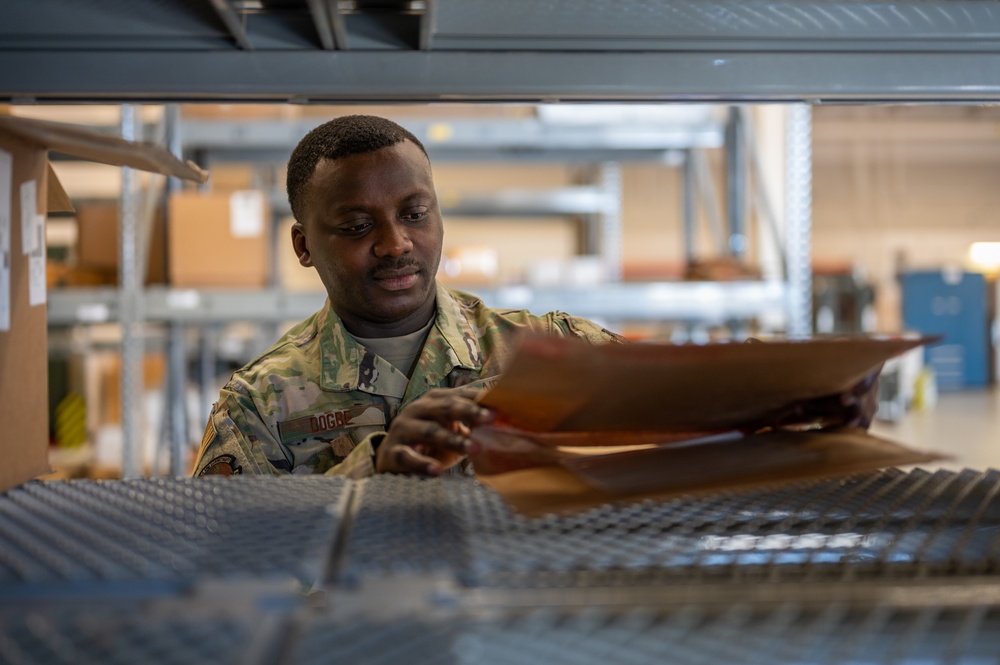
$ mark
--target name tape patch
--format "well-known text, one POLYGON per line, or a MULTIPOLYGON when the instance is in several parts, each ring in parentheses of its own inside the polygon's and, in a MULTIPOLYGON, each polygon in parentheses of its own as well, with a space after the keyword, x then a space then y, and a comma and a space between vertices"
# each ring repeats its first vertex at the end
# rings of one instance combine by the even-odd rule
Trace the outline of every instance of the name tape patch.
POLYGON ((282 444, 312 437, 325 436, 346 428, 385 425, 386 419, 384 412, 376 406, 370 405, 366 405, 344 409, 337 409, 301 417, 293 420, 278 422, 278 428, 282 444))

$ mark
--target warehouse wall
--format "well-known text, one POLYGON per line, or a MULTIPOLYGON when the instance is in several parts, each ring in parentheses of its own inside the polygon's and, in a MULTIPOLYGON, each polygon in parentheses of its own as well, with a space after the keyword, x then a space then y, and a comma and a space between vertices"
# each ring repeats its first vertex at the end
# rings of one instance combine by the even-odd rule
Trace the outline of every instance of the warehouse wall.
POLYGON ((964 264, 972 241, 1000 241, 1000 109, 993 107, 874 107, 818 107, 814 114, 813 256, 819 266, 852 265, 867 273, 878 288, 877 303, 880 330, 896 330, 900 328, 899 307, 900 294, 895 275, 899 268, 938 268, 950 264, 964 264))
MULTIPOLYGON (((923 268, 963 262, 970 242, 999 239, 1000 225, 996 219, 1000 190, 995 184, 1000 173, 1000 110, 994 107, 897 106, 815 107, 814 111, 813 254, 818 269, 855 269, 871 278, 878 288, 879 329, 892 330, 899 328, 896 270, 903 266, 923 268)), ((626 277, 655 278, 680 276, 683 266, 680 168, 659 164, 623 164, 623 255, 626 277)), ((467 219, 450 216, 445 251, 493 245, 499 258, 498 283, 521 282, 538 261, 570 258, 580 250, 580 223, 572 218, 505 219, 500 217, 467 219)), ((458 197, 462 192, 507 187, 557 187, 586 181, 585 166, 558 164, 460 164, 436 162, 435 173, 442 200, 458 197)), ((386 113, 400 120, 440 116, 518 118, 530 113, 530 107, 517 105, 392 107, 292 107, 261 105, 185 106, 185 114, 215 117, 315 117, 317 123, 341 113, 386 113)), ((60 162, 55 168, 71 194, 84 198, 115 197, 119 177, 116 168, 60 162)), ((99 114, 101 107, 39 107, 46 116, 69 121, 82 112, 78 122, 112 122, 99 114)), ((719 246, 701 209, 696 244, 699 255, 711 258, 719 246)), ((724 206, 722 172, 723 154, 710 150, 720 206, 724 206)), ((750 260, 757 260, 760 247, 751 246, 750 260)))
MULTIPOLYGON (((813 117, 813 257, 816 269, 853 270, 869 277, 877 287, 878 329, 886 331, 900 330, 899 291, 895 276, 900 267, 933 268, 964 262, 971 241, 1000 239, 1000 186, 1000 111, 990 107, 816 107, 813 117)), ((626 279, 656 279, 680 278, 684 267, 680 168, 663 164, 622 163, 622 252, 626 279)), ((449 215, 446 221, 445 257, 488 247, 497 257, 497 271, 479 283, 509 284, 527 281, 547 262, 572 261, 581 251, 581 221, 573 216, 526 218, 485 217, 467 218, 449 215)), ((440 198, 445 204, 468 193, 508 188, 554 188, 595 182, 594 165, 580 164, 501 163, 461 164, 436 160, 433 168, 440 198)), ((83 199, 116 199, 120 174, 110 167, 56 162, 59 175, 71 195, 83 199)), ((444 111, 440 108, 352 107, 333 109, 269 107, 235 107, 210 111, 216 117, 264 114, 278 120, 290 113, 315 117, 316 123, 345 112, 382 112, 405 122, 406 117, 430 117, 444 111)), ((299 267, 290 247, 286 220, 277 233, 280 282, 290 288, 317 290, 322 287, 313 272, 299 267)), ((213 165, 213 186, 224 191, 284 181, 281 168, 261 174, 256 168, 213 165)), ((695 246, 700 258, 718 257, 718 239, 711 235, 705 209, 700 208, 695 246)), ((725 215, 724 151, 714 149, 706 154, 714 178, 719 211, 725 215)), ((522 117, 524 106, 446 108, 476 117, 522 117)), ((759 262, 759 221, 751 220, 749 262, 759 262)), ((771 141, 758 136, 765 160, 780 148, 781 131, 773 131, 771 141)), ((649 325, 629 333, 662 336, 664 331, 649 325)), ((114 426, 114 415, 101 415, 102 432, 114 426)), ((192 433, 201 429, 198 408, 192 408, 192 433)), ((103 385, 117 385, 111 371, 103 371, 103 385)), ((104 459, 117 458, 112 447, 104 446, 104 459)))

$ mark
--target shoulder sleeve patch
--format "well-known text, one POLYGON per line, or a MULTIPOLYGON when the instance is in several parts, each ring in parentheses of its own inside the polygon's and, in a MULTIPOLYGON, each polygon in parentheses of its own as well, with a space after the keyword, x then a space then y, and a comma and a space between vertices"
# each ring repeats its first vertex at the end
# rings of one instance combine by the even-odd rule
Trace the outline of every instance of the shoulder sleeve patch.
POLYGON ((199 477, 214 475, 230 476, 235 475, 242 475, 243 471, 242 466, 237 466, 237 461, 235 456, 228 454, 224 454, 216 457, 204 465, 202 469, 198 474, 199 477))
POLYGON ((197 459, 200 459, 204 454, 210 444, 216 436, 216 431, 214 423, 214 418, 210 416, 208 420, 201 444, 197 455, 197 459))

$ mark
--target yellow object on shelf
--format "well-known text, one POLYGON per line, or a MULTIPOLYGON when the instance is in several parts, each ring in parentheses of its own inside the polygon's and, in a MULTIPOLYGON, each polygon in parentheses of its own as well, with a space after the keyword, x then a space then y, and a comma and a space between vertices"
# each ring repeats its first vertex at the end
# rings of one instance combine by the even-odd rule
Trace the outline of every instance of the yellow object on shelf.
POLYGON ((933 409, 937 401, 937 386, 936 377, 933 368, 925 365, 918 374, 915 383, 912 404, 912 408, 917 411, 928 411, 933 409))
POLYGON ((55 408, 55 441, 58 446, 70 448, 81 446, 87 440, 86 419, 86 405, 83 397, 76 393, 70 393, 63 398, 55 408))

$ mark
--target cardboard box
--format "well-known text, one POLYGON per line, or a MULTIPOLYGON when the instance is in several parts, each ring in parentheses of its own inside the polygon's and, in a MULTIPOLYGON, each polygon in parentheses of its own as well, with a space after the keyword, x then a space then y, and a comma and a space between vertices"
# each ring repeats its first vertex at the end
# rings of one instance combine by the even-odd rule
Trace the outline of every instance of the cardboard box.
MULTIPOLYGON (((122 368, 121 355, 117 353, 106 353, 94 367, 98 374, 97 383, 99 390, 89 402, 96 410, 98 426, 122 423, 122 411, 121 390, 122 368)), ((143 367, 143 387, 145 392, 162 388, 165 384, 166 368, 166 358, 164 352, 148 351, 144 354, 143 367)))
POLYGON ((4 423, 3 435, 0 439, 0 492, 48 471, 48 371, 45 246, 44 237, 45 216, 48 211, 72 211, 72 205, 48 164, 47 151, 51 149, 85 159, 111 164, 128 166, 203 182, 208 175, 192 165, 185 165, 160 146, 137 144, 76 127, 43 121, 0 116, 0 422, 4 423))
POLYGON ((312 292, 325 293, 325 288, 315 268, 303 267, 299 262, 291 240, 291 228, 295 221, 294 217, 287 217, 281 220, 276 237, 276 246, 278 278, 278 285, 285 290, 295 292, 312 292))
MULTIPOLYGON (((113 278, 111 283, 117 283, 117 273, 119 262, 119 228, 120 206, 114 202, 95 202, 79 205, 76 214, 78 229, 77 252, 77 266, 85 271, 99 271, 110 273, 113 278)), ((162 214, 157 210, 154 214, 150 230, 146 279, 146 284, 162 284, 166 282, 166 262, 165 257, 166 237, 162 214)))
POLYGON ((219 193, 254 189, 263 186, 254 165, 246 163, 222 163, 213 165, 208 187, 212 192, 219 193))
POLYGON ((177 287, 232 287, 263 288, 269 285, 270 270, 271 212, 264 192, 247 190, 228 193, 179 192, 172 195, 168 203, 168 268, 170 284, 177 287))

